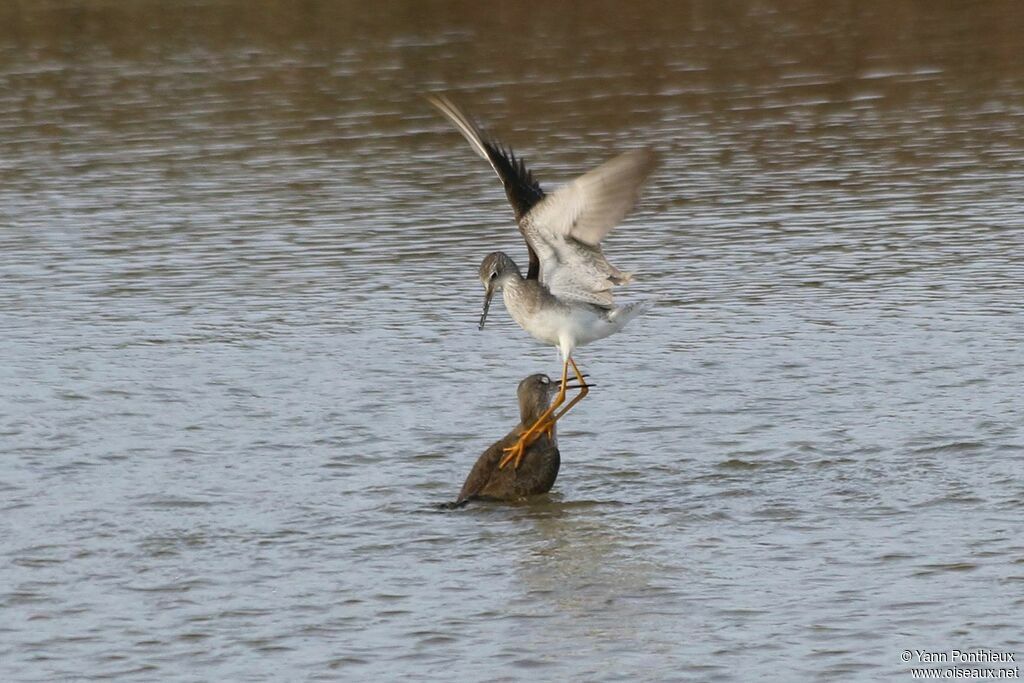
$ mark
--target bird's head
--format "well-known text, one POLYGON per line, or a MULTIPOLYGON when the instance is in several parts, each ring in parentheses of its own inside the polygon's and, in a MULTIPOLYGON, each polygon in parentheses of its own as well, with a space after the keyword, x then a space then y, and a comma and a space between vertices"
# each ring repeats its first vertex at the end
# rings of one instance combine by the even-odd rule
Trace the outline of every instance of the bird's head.
MULTIPOLYGON (((559 392, 560 382, 552 380, 547 374, 539 373, 525 377, 519 384, 517 390, 522 424, 527 425, 533 424, 551 404, 552 398, 559 392)), ((581 385, 574 380, 567 383, 566 389, 580 389, 581 385)))
POLYGON ((483 259, 479 271, 480 278, 485 290, 485 299, 478 329, 483 329, 489 309, 490 304, 495 291, 501 289, 510 277, 521 277, 517 265, 504 252, 492 252, 483 259))
POLYGON ((551 380, 546 374, 538 373, 526 377, 519 383, 517 391, 522 424, 532 424, 549 406, 552 398, 558 391, 559 383, 551 380))

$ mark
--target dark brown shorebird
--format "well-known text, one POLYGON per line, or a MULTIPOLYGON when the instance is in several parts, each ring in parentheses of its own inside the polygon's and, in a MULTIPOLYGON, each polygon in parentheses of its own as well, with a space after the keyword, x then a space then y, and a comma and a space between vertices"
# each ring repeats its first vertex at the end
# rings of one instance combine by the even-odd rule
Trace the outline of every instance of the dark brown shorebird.
POLYGON ((547 196, 521 160, 495 140, 485 136, 476 123, 445 96, 428 96, 428 100, 454 124, 478 154, 488 160, 502 182, 528 249, 529 263, 525 277, 509 255, 496 251, 485 256, 478 272, 486 293, 479 328, 483 329, 493 294, 501 289, 506 309, 520 326, 538 340, 559 347, 563 362, 560 387, 551 404, 515 439, 503 447, 505 454, 498 466, 503 469, 510 461, 518 468, 528 448, 569 409, 556 413, 565 401, 570 363, 582 390, 569 407, 585 396, 589 390, 572 356, 575 348, 620 331, 629 321, 650 307, 650 300, 615 306, 611 288, 630 281, 631 275, 614 267, 605 259, 599 243, 629 213, 638 198, 641 187, 656 165, 656 154, 647 148, 622 153, 547 196))
MULTIPOLYGON (((456 501, 442 506, 446 508, 459 507, 474 499, 510 501, 548 492, 553 485, 560 467, 560 454, 558 449, 554 422, 527 446, 523 463, 518 468, 502 468, 500 464, 509 445, 516 443, 524 432, 548 409, 560 386, 544 374, 534 374, 525 378, 519 383, 517 391, 521 421, 501 439, 492 444, 478 459, 465 481, 456 501)), ((568 409, 582 398, 582 391, 563 409, 568 409)), ((569 385, 568 389, 583 388, 577 385, 569 385)))

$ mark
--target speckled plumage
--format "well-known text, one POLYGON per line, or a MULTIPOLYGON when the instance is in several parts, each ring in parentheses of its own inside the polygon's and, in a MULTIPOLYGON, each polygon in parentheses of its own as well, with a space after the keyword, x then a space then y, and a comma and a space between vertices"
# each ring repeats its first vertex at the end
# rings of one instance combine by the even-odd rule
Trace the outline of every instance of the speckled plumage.
POLYGON ((649 308, 650 301, 642 301, 611 308, 583 301, 567 301, 554 295, 547 287, 538 281, 523 278, 517 265, 503 252, 494 252, 486 257, 480 269, 480 275, 489 296, 497 289, 502 290, 506 309, 519 326, 541 342, 559 347, 564 360, 568 358, 575 348, 605 337, 620 330, 634 317, 649 308))

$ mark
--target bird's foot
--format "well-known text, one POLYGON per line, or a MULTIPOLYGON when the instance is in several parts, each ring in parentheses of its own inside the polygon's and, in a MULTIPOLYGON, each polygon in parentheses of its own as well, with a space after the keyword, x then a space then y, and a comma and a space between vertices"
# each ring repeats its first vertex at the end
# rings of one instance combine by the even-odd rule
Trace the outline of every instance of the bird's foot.
POLYGON ((511 461, 513 469, 517 469, 526 453, 526 449, 536 441, 542 433, 553 439, 554 432, 555 420, 549 419, 544 422, 536 424, 520 436, 516 443, 511 446, 504 449, 505 455, 499 463, 499 469, 504 469, 511 461))
POLYGON ((499 463, 499 469, 503 469, 511 462, 514 469, 518 469, 521 461, 525 454, 527 448, 530 442, 528 434, 523 434, 512 446, 504 449, 505 455, 499 463))

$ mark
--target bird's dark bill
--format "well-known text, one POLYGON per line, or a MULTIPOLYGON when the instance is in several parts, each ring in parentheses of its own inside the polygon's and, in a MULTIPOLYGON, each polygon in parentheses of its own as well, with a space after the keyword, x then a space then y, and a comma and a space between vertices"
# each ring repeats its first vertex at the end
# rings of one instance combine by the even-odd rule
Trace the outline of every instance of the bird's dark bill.
POLYGON ((485 297, 482 314, 480 318, 479 327, 481 331, 484 327, 485 323, 488 313, 493 293, 493 290, 485 292, 485 297))

